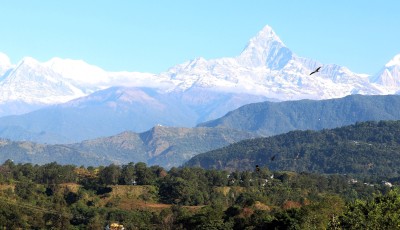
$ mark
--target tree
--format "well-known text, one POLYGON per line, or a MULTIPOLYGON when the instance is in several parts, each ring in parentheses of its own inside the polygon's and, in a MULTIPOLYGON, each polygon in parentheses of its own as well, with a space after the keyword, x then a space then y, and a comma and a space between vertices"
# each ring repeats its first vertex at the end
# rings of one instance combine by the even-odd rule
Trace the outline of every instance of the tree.
POLYGON ((149 185, 154 184, 155 180, 155 176, 152 171, 148 168, 146 164, 142 162, 138 162, 135 166, 135 174, 137 179, 137 183, 140 185, 149 185))
POLYGON ((33 198, 34 193, 36 189, 36 184, 28 180, 21 180, 20 182, 15 185, 15 189, 14 190, 15 194, 22 198, 22 199, 29 200, 33 198))
POLYGON ((223 186, 227 185, 228 181, 228 173, 225 171, 220 171, 213 169, 209 170, 208 169, 205 173, 206 178, 207 176, 209 186, 223 186))
POLYGON ((100 171, 99 177, 100 183, 104 184, 105 185, 114 185, 118 184, 119 179, 121 174, 121 168, 118 166, 114 164, 111 164, 100 171))
POLYGON ((135 172, 135 166, 133 162, 128 163, 130 164, 124 165, 122 166, 121 177, 121 183, 127 185, 132 184, 135 179, 136 179, 135 172))
POLYGON ((44 165, 38 168, 38 171, 36 175, 36 180, 37 182, 49 185, 56 185, 62 183, 70 182, 74 182, 77 180, 77 176, 74 170, 76 166, 70 165, 60 165, 55 162, 53 162, 44 165))
POLYGON ((347 210, 339 219, 340 225, 345 229, 398 229, 400 225, 400 194, 399 190, 391 190, 388 194, 384 195, 379 195, 375 197, 372 201, 368 201, 358 200, 349 206, 347 210))
POLYGON ((171 204, 183 204, 184 202, 186 190, 188 186, 187 182, 183 179, 179 177, 175 177, 167 176, 168 177, 164 178, 160 185, 159 191, 160 199, 163 202, 171 204))
POLYGON ((345 207, 344 201, 339 197, 335 195, 325 195, 320 201, 313 204, 308 205, 301 208, 302 213, 301 222, 301 229, 311 229, 313 228, 318 229, 325 229, 328 225, 330 221, 334 220, 341 214, 345 207))

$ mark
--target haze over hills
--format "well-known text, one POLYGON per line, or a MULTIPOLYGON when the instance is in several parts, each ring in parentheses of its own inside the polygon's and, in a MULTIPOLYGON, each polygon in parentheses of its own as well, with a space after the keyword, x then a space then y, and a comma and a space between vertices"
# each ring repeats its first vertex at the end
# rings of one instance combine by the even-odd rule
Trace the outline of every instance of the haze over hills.
MULTIPOLYGON (((8 116, 0 118, 0 136, 14 140, 32 141, 43 143, 72 143, 95 138, 114 135, 128 130, 138 132, 143 132, 158 124, 166 126, 183 127, 193 127, 199 122, 208 120, 208 116, 222 116, 229 107, 237 107, 247 99, 252 98, 256 101, 257 95, 232 94, 228 93, 223 95, 215 93, 206 95, 210 100, 204 101, 200 98, 194 98, 180 94, 159 94, 155 88, 139 88, 114 87, 99 91, 87 96, 62 104, 48 107, 29 113, 17 116, 8 116)), ((201 96, 201 91, 195 95, 201 96)), ((262 101, 260 96, 258 101, 262 101)))
MULTIPOLYGON (((178 166, 195 155, 246 139, 257 137, 257 135, 272 135, 298 129, 312 129, 317 130, 341 126, 367 120, 399 120, 400 114, 400 95, 371 96, 367 95, 352 95, 341 99, 315 100, 306 100, 279 102, 268 102, 249 104, 231 112, 219 119, 202 124, 206 127, 188 128, 175 128, 158 125, 143 133, 124 132, 114 136, 93 139, 71 144, 56 145, 34 144, 28 142, 27 146, 40 146, 27 149, 2 148, 7 152, 0 150, 0 155, 4 161, 9 157, 15 157, 15 161, 27 160, 33 163, 47 163, 53 161, 72 164, 79 162, 96 165, 100 164, 137 162, 142 161, 151 165, 156 164, 166 167, 178 166), (50 145, 56 154, 52 155, 48 150, 50 145), (19 154, 11 155, 12 151, 17 151, 19 154)), ((69 122, 56 121, 55 124, 64 123, 63 130, 52 129, 54 133, 63 133, 62 137, 54 135, 49 132, 42 132, 35 136, 12 127, 1 130, 3 136, 12 133, 21 135, 12 137, 16 139, 27 136, 45 141, 53 140, 64 141, 68 138, 72 139, 81 137, 91 132, 95 135, 113 127, 118 119, 123 120, 119 128, 123 128, 135 116, 112 110, 108 111, 92 109, 97 116, 89 117, 83 117, 76 110, 52 115, 56 118, 64 119, 69 122), (112 121, 98 120, 107 116, 119 118, 112 121), (71 123, 77 116, 81 119, 78 123, 71 123)), ((27 116, 25 122, 33 128, 36 125, 46 127, 61 127, 56 125, 52 126, 51 120, 39 119, 47 113, 51 114, 51 110, 43 110, 43 113, 35 112, 36 116, 27 116)), ((127 103, 126 108, 142 108, 138 105, 127 103)), ((15 122, 5 118, 0 119, 5 124, 15 122)), ((26 142, 17 142, 9 145, 18 146, 26 142)), ((117 98, 123 100, 124 94, 117 98)), ((146 117, 137 117, 144 121, 146 117)), ((126 91, 133 94, 137 91, 126 91)), ((112 90, 119 90, 122 88, 115 88, 112 90)))
POLYGON ((10 159, 17 163, 24 163, 43 164, 56 161, 61 164, 70 164, 90 166, 108 165, 112 163, 119 164, 126 164, 130 162, 144 162, 150 165, 159 165, 165 168, 179 166, 192 157, 200 153, 225 146, 232 143, 242 140, 256 137, 256 135, 245 132, 221 128, 175 128, 169 127, 157 126, 143 133, 124 132, 114 136, 107 137, 84 141, 79 143, 62 145, 58 144, 53 145, 45 144, 40 144, 24 141, 12 141, 4 139, 0 140, 0 163, 10 159))
MULTIPOLYGON (((9 116, 0 118, 0 136, 13 140, 30 141, 52 144, 73 143, 85 140, 114 135, 127 130, 145 130, 157 121, 159 125, 166 125, 192 127, 199 121, 199 113, 187 104, 182 103, 181 98, 161 96, 153 89, 144 89, 115 87, 100 91, 84 98, 74 100, 68 103, 49 107, 26 114, 17 116, 9 116)), ((400 95, 351 95, 343 98, 322 100, 306 100, 275 102, 264 102, 249 104, 232 111, 217 119, 199 124, 198 127, 221 127, 249 132, 264 136, 269 136, 283 133, 294 130, 318 130, 326 128, 333 128, 351 124, 362 121, 396 120, 400 118, 400 95)), ((231 104, 223 100, 209 101, 216 106, 222 108, 231 104)), ((229 95, 237 98, 240 95, 229 95)))

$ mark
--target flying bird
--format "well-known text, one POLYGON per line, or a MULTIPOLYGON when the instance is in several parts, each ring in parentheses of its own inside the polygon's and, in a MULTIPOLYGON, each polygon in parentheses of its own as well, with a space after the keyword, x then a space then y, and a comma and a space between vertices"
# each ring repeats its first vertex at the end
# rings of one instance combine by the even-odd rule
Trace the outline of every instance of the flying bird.
POLYGON ((275 160, 276 156, 275 154, 274 156, 272 156, 270 160, 273 161, 275 160))
POLYGON ((319 72, 319 71, 321 67, 318 67, 317 69, 310 73, 310 75, 314 74, 315 73, 319 72))

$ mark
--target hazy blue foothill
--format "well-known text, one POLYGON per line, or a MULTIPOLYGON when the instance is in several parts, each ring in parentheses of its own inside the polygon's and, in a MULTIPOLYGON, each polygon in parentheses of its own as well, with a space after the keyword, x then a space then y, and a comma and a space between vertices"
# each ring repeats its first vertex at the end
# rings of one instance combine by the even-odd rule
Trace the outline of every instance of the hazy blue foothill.
POLYGON ((246 132, 233 130, 222 128, 209 128, 205 127, 193 128, 178 128, 157 126, 143 133, 124 132, 114 136, 94 139, 72 144, 41 144, 25 141, 13 141, 2 139, 0 143, 0 161, 5 161, 11 159, 17 163, 26 163, 43 164, 56 161, 61 164, 70 164, 90 166, 94 166, 105 165, 113 163, 118 164, 126 164, 130 162, 143 162, 153 165, 159 165, 166 168, 176 167, 181 165, 195 155, 228 145, 244 139, 254 138, 256 135, 246 132))
POLYGON ((261 135, 268 136, 285 133, 294 130, 320 130, 326 128, 333 128, 353 124, 357 122, 365 121, 396 120, 400 119, 400 95, 371 96, 365 95, 351 95, 343 98, 324 100, 307 100, 276 102, 267 102, 255 103, 243 106, 236 110, 230 112, 220 118, 199 124, 198 127, 223 127, 251 132, 261 135))

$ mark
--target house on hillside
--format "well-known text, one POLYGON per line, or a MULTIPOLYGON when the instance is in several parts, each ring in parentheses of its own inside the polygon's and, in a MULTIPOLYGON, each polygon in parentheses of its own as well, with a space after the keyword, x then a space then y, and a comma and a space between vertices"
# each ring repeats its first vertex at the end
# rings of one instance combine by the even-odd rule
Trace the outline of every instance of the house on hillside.
POLYGON ((106 226, 105 229, 106 230, 125 230, 125 229, 122 224, 115 223, 111 223, 111 224, 106 226))

